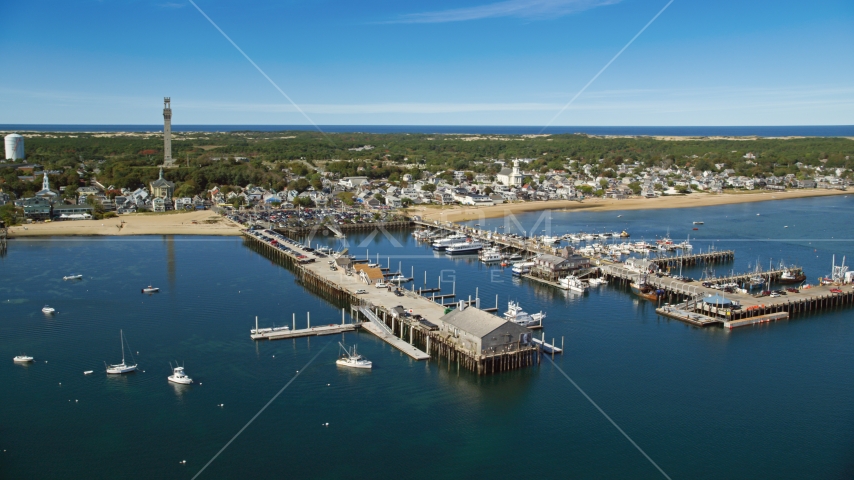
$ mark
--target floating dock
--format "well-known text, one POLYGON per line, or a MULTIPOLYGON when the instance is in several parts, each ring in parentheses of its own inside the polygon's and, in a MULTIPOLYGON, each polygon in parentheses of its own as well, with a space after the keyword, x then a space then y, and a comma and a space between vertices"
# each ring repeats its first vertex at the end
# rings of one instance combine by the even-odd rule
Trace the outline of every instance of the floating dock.
POLYGON ((274 340, 303 337, 308 336, 318 336, 334 334, 353 331, 360 325, 356 324, 331 324, 301 329, 290 329, 259 333, 250 335, 253 340, 274 340))
POLYGON ((727 321, 723 322, 724 328, 731 329, 739 327, 761 323, 765 323, 782 320, 785 320, 789 318, 789 312, 779 312, 776 313, 764 315, 737 320, 727 321))

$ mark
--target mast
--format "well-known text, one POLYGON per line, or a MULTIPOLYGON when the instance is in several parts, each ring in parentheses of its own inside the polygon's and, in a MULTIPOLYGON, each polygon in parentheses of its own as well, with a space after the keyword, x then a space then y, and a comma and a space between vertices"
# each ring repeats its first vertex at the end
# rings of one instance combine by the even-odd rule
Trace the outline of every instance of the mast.
POLYGON ((123 336, 123 332, 120 328, 120 339, 122 350, 122 363, 123 365, 125 364, 124 347, 123 336))

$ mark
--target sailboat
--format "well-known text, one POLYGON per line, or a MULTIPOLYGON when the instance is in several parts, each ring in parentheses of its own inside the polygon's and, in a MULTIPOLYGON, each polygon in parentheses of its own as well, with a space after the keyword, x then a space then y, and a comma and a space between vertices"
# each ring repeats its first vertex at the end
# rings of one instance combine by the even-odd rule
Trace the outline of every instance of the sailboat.
MULTIPOLYGON (((126 365, 124 348, 125 342, 123 338, 123 332, 124 331, 120 330, 120 339, 122 350, 122 361, 120 364, 110 365, 106 365, 106 374, 122 374, 132 372, 137 369, 137 364, 130 365, 126 365)), ((132 358, 133 360, 133 356, 131 352, 132 358)))
POLYGON ((344 352, 336 362, 337 365, 353 368, 368 369, 372 369, 372 362, 363 358, 362 356, 356 353, 356 345, 353 346, 352 352, 342 344, 339 341, 339 346, 344 352))

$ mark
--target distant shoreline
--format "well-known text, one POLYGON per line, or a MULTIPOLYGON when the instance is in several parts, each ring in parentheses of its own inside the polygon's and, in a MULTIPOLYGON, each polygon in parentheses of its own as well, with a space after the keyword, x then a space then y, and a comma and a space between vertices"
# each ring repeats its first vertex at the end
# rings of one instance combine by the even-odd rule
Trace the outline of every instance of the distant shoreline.
MULTIPOLYGON (((322 125, 318 127, 327 133, 404 134, 491 135, 573 134, 577 133, 600 137, 658 137, 675 139, 690 138, 694 139, 708 137, 734 139, 766 138, 841 137, 854 137, 854 125, 726 126, 554 126, 544 129, 540 126, 440 125, 322 125)), ((157 133, 162 132, 163 124, 0 124, 0 133, 19 132, 108 133, 139 133, 144 132, 157 133)), ((253 131, 267 132, 282 131, 317 131, 317 127, 310 125, 264 125, 192 124, 178 125, 172 124, 172 132, 220 132, 253 131)))
POLYGON ((803 198, 843 195, 850 194, 846 191, 810 189, 811 190, 790 190, 782 192, 771 192, 715 195, 703 193, 698 193, 676 196, 663 196, 652 199, 636 198, 621 200, 602 198, 586 199, 582 202, 566 200, 556 200, 512 203, 483 207, 465 207, 457 206, 445 208, 438 207, 419 207, 412 210, 412 214, 419 215, 426 221, 459 222, 482 219, 503 217, 512 214, 546 210, 581 211, 605 211, 689 208, 803 198))

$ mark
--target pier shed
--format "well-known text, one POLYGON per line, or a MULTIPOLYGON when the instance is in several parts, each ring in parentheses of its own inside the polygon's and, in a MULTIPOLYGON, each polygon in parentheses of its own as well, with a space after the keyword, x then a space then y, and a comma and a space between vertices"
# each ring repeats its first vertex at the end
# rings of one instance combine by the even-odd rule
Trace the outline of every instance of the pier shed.
POLYGON ((441 317, 442 324, 441 333, 448 335, 448 340, 454 340, 464 348, 469 350, 476 354, 487 355, 497 353, 513 352, 523 350, 531 346, 531 330, 503 319, 479 309, 471 307, 467 307, 461 306, 441 317))
POLYGON ((359 277, 366 283, 370 285, 384 280, 384 276, 382 270, 379 268, 373 267, 369 267, 363 264, 354 264, 353 267, 358 273, 359 277))

